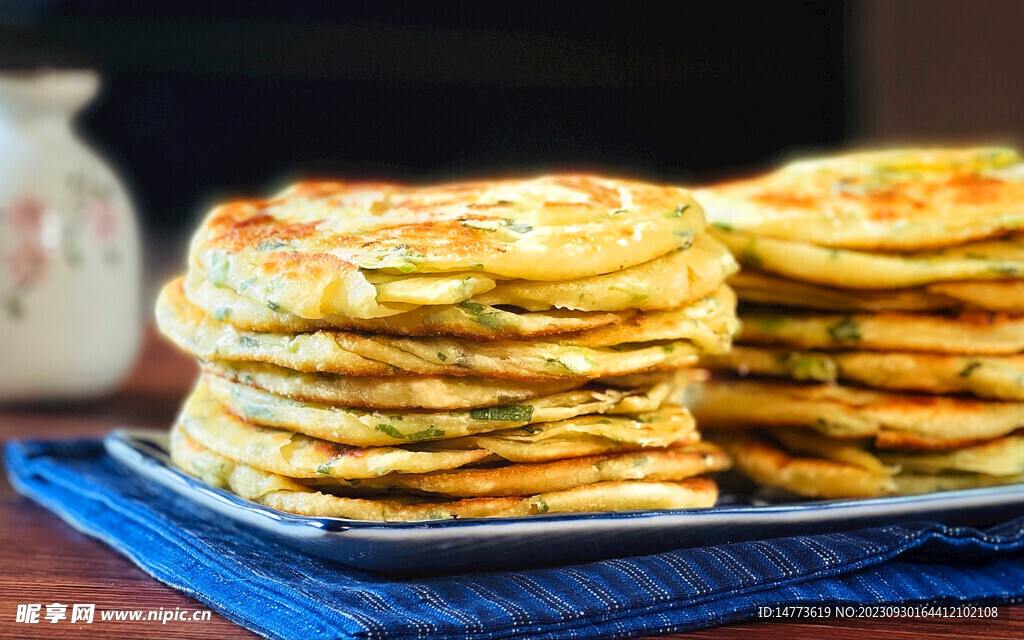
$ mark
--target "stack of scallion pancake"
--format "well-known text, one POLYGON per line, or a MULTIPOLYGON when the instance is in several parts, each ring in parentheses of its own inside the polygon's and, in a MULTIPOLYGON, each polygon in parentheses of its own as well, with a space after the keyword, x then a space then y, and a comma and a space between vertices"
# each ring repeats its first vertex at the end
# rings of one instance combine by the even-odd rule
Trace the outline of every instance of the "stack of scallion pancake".
POLYGON ((1024 164, 1016 152, 1001 148, 879 150, 797 162, 761 177, 718 185, 695 191, 719 237, 742 263, 743 271, 730 281, 740 298, 743 331, 732 353, 705 357, 702 364, 714 371, 713 380, 694 390, 695 415, 703 427, 719 429, 714 437, 734 455, 736 467, 759 484, 805 496, 832 498, 912 493, 1013 483, 1024 480, 1024 164))
POLYGON ((488 181, 420 187, 381 183, 301 182, 271 200, 231 202, 212 211, 193 237, 187 274, 164 287, 156 312, 161 332, 200 361, 202 373, 171 434, 172 459, 182 469, 248 499, 292 513, 370 520, 411 520, 712 506, 718 489, 704 474, 730 466, 722 449, 701 441, 690 412, 676 404, 682 370, 693 366, 702 354, 727 352, 736 331, 735 294, 723 281, 738 268, 732 256, 708 231, 702 210, 684 189, 582 175, 557 175, 522 181, 488 181))

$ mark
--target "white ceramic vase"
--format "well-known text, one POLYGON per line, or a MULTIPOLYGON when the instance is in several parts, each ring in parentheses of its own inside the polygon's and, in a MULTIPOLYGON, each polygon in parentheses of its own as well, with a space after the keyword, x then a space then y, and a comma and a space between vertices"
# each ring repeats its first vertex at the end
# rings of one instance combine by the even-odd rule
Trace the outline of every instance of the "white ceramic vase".
POLYGON ((73 116, 95 96, 99 79, 93 71, 47 71, 0 75, 0 401, 35 401, 86 398, 110 392, 123 378, 137 356, 141 331, 139 234, 132 205, 121 182, 107 164, 78 138, 72 127, 73 116))

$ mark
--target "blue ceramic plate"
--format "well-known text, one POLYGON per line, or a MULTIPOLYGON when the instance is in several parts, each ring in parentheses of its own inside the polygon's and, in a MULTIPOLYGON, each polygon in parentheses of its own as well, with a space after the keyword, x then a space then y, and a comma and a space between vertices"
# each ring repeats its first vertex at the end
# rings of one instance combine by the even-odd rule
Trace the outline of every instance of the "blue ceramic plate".
POLYGON ((990 488, 873 499, 771 503, 724 495, 717 507, 706 509, 544 515, 510 518, 463 519, 413 523, 387 523, 298 516, 271 509, 210 486, 173 468, 168 455, 166 435, 150 431, 118 430, 104 439, 107 452, 126 467, 261 535, 269 535, 290 546, 327 559, 364 570, 390 572, 443 572, 577 563, 597 559, 647 554, 678 548, 844 530, 909 521, 935 521, 951 525, 981 526, 1006 520, 1008 511, 1024 509, 1024 484, 990 488))

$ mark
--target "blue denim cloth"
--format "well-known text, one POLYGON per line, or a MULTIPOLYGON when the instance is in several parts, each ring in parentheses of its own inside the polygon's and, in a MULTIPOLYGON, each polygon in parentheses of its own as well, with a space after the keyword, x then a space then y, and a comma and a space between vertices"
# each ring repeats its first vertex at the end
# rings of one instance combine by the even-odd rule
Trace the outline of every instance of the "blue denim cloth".
POLYGON ((5 463, 14 487, 79 529, 104 541, 156 578, 184 592, 246 628, 273 638, 610 638, 688 630, 756 618, 759 607, 789 605, 995 603, 1024 602, 1024 518, 1021 511, 1007 514, 1008 522, 983 531, 922 522, 848 532, 723 545, 566 567, 398 580, 343 568, 256 537, 169 491, 128 474, 106 454, 98 441, 19 441, 6 444, 5 463))

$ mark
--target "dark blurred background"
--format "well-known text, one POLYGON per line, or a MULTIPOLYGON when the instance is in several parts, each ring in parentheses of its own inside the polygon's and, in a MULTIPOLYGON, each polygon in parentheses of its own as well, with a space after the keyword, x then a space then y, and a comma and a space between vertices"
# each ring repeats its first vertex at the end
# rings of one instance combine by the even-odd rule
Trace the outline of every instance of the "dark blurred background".
POLYGON ((120 170, 133 191, 153 251, 155 237, 177 252, 182 238, 208 203, 232 195, 265 193, 293 177, 327 175, 415 180, 577 168, 689 183, 745 172, 785 155, 863 142, 905 142, 973 139, 1015 142, 1024 130, 1024 2, 936 0, 742 3, 564 2, 189 2, 163 3, 19 0, 0 4, 0 68, 83 67, 99 68, 106 82, 99 98, 80 118, 81 130, 120 170))

